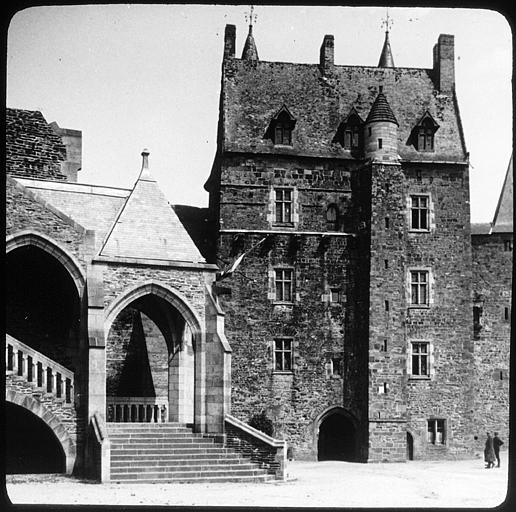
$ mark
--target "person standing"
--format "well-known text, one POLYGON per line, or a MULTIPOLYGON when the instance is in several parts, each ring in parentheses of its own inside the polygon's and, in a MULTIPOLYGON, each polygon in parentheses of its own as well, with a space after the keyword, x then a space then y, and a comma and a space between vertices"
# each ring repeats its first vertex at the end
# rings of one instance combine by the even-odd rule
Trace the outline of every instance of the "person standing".
POLYGON ((484 453, 484 457, 486 464, 487 462, 486 468, 490 468, 494 467, 494 463, 496 459, 494 450, 494 446, 493 439, 490 433, 488 431, 487 433, 487 437, 485 445, 484 453))
POLYGON ((495 455, 497 462, 497 467, 500 467, 500 454, 499 456, 500 451, 500 447, 504 444, 502 440, 498 437, 498 433, 496 431, 494 434, 493 442, 493 446, 495 455))

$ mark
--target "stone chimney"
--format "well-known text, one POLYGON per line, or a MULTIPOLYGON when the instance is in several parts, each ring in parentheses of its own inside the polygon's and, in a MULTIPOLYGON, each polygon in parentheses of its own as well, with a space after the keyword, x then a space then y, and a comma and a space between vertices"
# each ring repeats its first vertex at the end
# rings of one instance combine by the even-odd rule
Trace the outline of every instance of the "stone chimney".
POLYGON ((443 94, 450 94, 454 91, 455 87, 454 56, 454 35, 441 34, 433 49, 433 68, 435 79, 435 83, 438 90, 443 94))
POLYGON ((235 58, 235 48, 236 30, 236 26, 232 24, 227 24, 225 28, 224 41, 224 58, 235 58))
POLYGON ((334 65, 334 35, 325 35, 321 46, 320 53, 320 67, 323 74, 327 74, 331 73, 334 65))
POLYGON ((61 164, 61 170, 62 174, 66 175, 69 182, 77 182, 77 177, 78 173, 81 169, 82 163, 82 132, 78 130, 64 128, 60 128, 55 121, 49 124, 49 125, 55 134, 61 137, 63 143, 66 149, 66 159, 61 164))

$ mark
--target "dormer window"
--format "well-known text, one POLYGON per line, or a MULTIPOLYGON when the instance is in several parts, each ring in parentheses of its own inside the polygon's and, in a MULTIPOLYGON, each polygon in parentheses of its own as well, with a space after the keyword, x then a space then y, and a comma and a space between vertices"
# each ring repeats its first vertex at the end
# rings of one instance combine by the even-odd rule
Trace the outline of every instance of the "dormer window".
POLYGON ((354 108, 352 108, 351 112, 344 121, 340 124, 333 142, 338 142, 342 145, 344 149, 352 151, 361 149, 362 129, 363 122, 362 120, 354 108))
POLYGON ((264 137, 272 140, 275 145, 281 145, 292 146, 292 133, 294 129, 296 121, 285 105, 284 105, 276 115, 272 118, 266 133, 264 137))
POLYGON ((439 126, 428 111, 427 111, 418 122, 412 133, 414 145, 419 152, 430 152, 434 151, 434 142, 435 132, 438 130, 439 126))
POLYGON ((292 130, 289 124, 285 123, 277 123, 275 129, 274 140, 274 144, 291 145, 292 137, 291 139, 292 130))

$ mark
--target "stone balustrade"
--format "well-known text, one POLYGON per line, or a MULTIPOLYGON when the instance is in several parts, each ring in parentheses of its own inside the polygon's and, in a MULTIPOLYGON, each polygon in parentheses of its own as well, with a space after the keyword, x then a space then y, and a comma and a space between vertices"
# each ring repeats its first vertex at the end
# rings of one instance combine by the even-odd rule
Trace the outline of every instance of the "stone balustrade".
POLYGON ((21 342, 10 335, 6 333, 6 373, 15 376, 21 377, 25 380, 33 385, 36 390, 44 394, 49 394, 69 404, 73 403, 74 393, 74 373, 63 366, 21 342))
POLYGON ((226 413, 225 418, 225 426, 226 446, 240 453, 244 456, 250 458, 253 462, 258 463, 277 479, 282 480, 286 480, 287 444, 285 440, 281 440, 273 438, 230 415, 226 413))
POLYGON ((107 422, 130 422, 135 423, 139 422, 158 423, 163 423, 168 422, 169 413, 168 410, 168 397, 124 397, 106 396, 107 408, 107 422))

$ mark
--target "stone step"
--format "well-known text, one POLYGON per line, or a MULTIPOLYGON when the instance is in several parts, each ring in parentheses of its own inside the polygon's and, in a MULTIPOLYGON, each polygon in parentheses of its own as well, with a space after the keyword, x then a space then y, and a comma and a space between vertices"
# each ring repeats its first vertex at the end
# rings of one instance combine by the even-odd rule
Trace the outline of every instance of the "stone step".
POLYGON ((138 473, 142 472, 149 473, 161 473, 166 472, 170 473, 185 472, 198 472, 215 471, 217 472, 246 471, 258 472, 259 475, 263 470, 257 466, 251 463, 244 464, 230 464, 218 465, 214 463, 210 464, 197 463, 195 460, 195 463, 188 465, 145 465, 141 464, 135 465, 132 464, 120 466, 111 466, 111 474, 116 475, 124 473, 138 473))
POLYGON ((126 455, 137 456, 152 455, 156 456, 170 454, 172 453, 178 455, 194 454, 223 453, 229 454, 234 452, 228 449, 219 447, 201 448, 196 447, 184 448, 175 448, 173 451, 168 448, 136 448, 132 447, 128 448, 112 450, 111 455, 126 455))
POLYGON ((142 477, 138 479, 136 478, 112 479, 111 481, 118 484, 143 484, 166 483, 226 483, 231 482, 260 483, 272 481, 274 477, 272 475, 264 474, 263 475, 243 476, 215 476, 208 477, 204 476, 196 477, 191 476, 187 477, 167 477, 154 479, 142 477))
MULTIPOLYGON (((218 452, 210 453, 197 453, 177 454, 168 452, 160 455, 139 455, 137 459, 141 461, 160 461, 181 462, 190 463, 195 460, 204 460, 208 461, 215 460, 223 463, 227 461, 232 462, 249 462, 249 460, 235 453, 222 453, 218 452)), ((118 462, 133 461, 135 458, 135 454, 128 454, 122 455, 115 452, 111 454, 111 463, 118 462)))
POLYGON ((106 422, 107 429, 117 429, 132 428, 136 429, 141 430, 152 428, 161 429, 174 428, 178 428, 178 427, 190 430, 191 432, 191 428, 188 424, 176 422, 157 423, 151 422, 106 422))
POLYGON ((196 465, 218 467, 231 465, 235 465, 239 467, 247 466, 249 465, 254 468, 256 466, 248 460, 235 458, 235 459, 214 458, 196 457, 198 458, 176 459, 139 459, 123 459, 111 460, 111 468, 113 469, 117 468, 143 466, 146 467, 173 467, 192 466, 196 465))
POLYGON ((109 432, 109 439, 113 439, 117 441, 123 440, 127 440, 140 439, 143 441, 153 441, 157 439, 211 439, 212 441, 214 440, 210 438, 206 438, 201 434, 192 434, 192 432, 151 432, 143 434, 137 432, 133 432, 129 433, 123 432, 117 433, 109 432))
POLYGON ((230 478, 252 477, 261 479, 265 479, 270 476, 260 469, 252 470, 236 470, 226 471, 222 469, 220 470, 192 471, 160 472, 134 472, 120 473, 112 472, 111 477, 111 481, 140 481, 144 480, 153 481, 189 481, 192 479, 202 480, 213 479, 218 480, 230 478))
POLYGON ((120 450, 129 449, 147 449, 162 448, 171 450, 189 448, 197 448, 201 449, 212 446, 217 446, 212 442, 202 442, 190 439, 186 439, 183 441, 178 441, 170 440, 155 442, 139 442, 135 440, 134 442, 122 442, 122 443, 114 441, 111 444, 111 449, 122 449, 120 450))

